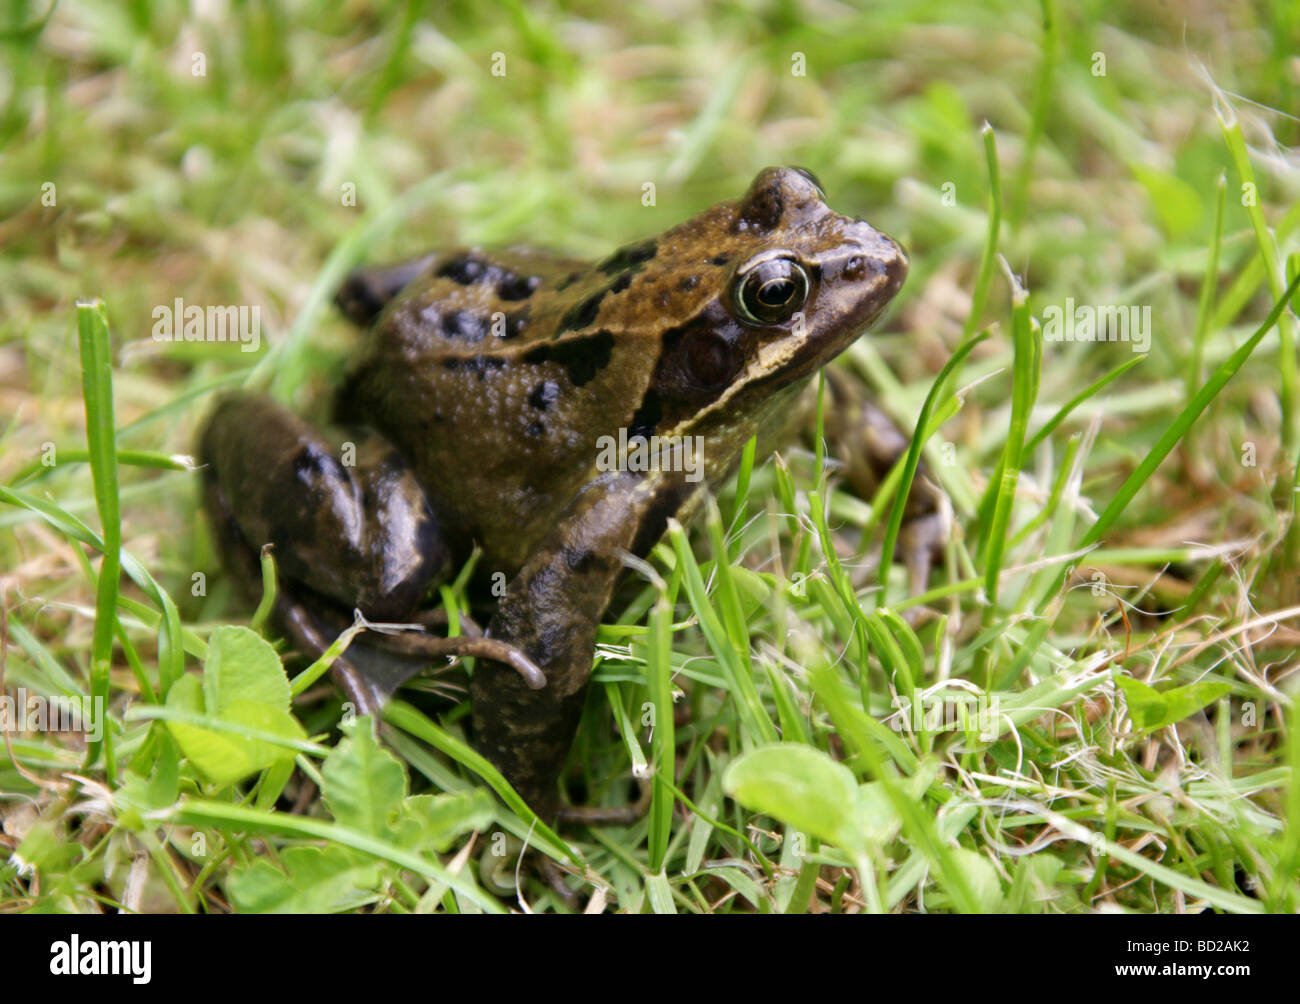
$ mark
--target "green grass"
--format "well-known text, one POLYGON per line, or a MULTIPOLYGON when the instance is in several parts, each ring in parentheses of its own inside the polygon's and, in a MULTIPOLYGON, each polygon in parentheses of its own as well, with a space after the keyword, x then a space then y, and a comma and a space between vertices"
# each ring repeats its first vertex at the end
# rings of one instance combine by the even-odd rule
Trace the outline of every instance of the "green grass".
MULTIPOLYGON (((1279 153, 1300 144, 1296 13, 1284 2, 1210 8, 1092 2, 912 3, 860 11, 737 3, 705 10, 453 4, 431 16, 412 3, 236 5, 220 20, 92 0, 9 5, 0 22, 0 558, 6 692, 107 700, 108 725, 100 743, 70 732, 8 731, 0 762, 0 911, 211 911, 287 909, 403 912, 567 909, 540 880, 503 894, 522 840, 559 863, 593 907, 630 912, 1295 912, 1300 906, 1300 764, 1295 673, 1300 641, 1300 538, 1294 522, 1300 441, 1294 280, 1300 267, 1300 173, 1279 153), (568 780, 590 805, 624 806, 648 778, 650 812, 630 828, 546 828, 469 743, 462 678, 448 670, 423 686, 451 697, 439 707, 414 692, 387 708, 381 728, 350 719, 319 665, 287 662, 239 626, 267 621, 243 604, 212 550, 188 453, 215 391, 249 384, 313 414, 356 339, 328 301, 349 266, 450 245, 529 243, 590 260, 740 192, 770 162, 811 166, 838 210, 867 218, 908 248, 912 274, 887 319, 836 362, 917 438, 873 500, 844 488, 833 442, 751 464, 692 528, 673 528, 635 576, 640 593, 608 617, 568 780), (943 559, 920 597, 890 560, 883 583, 869 554, 898 552, 907 486, 923 473, 943 486, 953 514, 943 559), (260 305, 261 348, 151 340, 153 307, 174 301, 260 305), (1152 307, 1151 346, 1046 339, 1048 307, 1075 303, 1152 307), (997 702, 994 723, 900 720, 894 699, 945 695, 997 702)), ((465 609, 464 575, 439 591, 453 616, 465 609)))

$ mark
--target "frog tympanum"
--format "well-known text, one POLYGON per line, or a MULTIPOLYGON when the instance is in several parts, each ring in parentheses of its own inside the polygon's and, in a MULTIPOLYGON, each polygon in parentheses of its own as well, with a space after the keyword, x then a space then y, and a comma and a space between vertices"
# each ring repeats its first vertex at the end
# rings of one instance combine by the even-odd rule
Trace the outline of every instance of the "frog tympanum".
POLYGON ((579 718, 592 665, 596 631, 629 554, 645 556, 673 518, 685 521, 704 495, 727 480, 751 436, 775 445, 797 415, 796 399, 814 374, 858 337, 894 298, 907 273, 907 259, 898 244, 863 221, 833 212, 816 177, 801 168, 769 168, 759 173, 741 200, 717 205, 656 237, 632 244, 591 265, 521 248, 497 254, 461 250, 352 274, 337 298, 343 313, 371 330, 335 398, 333 430, 320 432, 267 398, 242 393, 221 399, 202 436, 208 501, 228 561, 253 571, 261 545, 273 543, 281 580, 279 614, 294 642, 313 656, 323 651, 358 609, 371 621, 415 621, 431 588, 478 546, 477 576, 503 582, 484 637, 442 638, 426 633, 356 644, 334 665, 339 683, 362 712, 376 712, 403 681, 446 651, 479 656, 470 687, 474 741, 544 820, 560 811, 559 776, 579 718), (663 454, 682 463, 610 463, 610 441, 625 446, 619 457, 654 437, 697 447, 663 454))

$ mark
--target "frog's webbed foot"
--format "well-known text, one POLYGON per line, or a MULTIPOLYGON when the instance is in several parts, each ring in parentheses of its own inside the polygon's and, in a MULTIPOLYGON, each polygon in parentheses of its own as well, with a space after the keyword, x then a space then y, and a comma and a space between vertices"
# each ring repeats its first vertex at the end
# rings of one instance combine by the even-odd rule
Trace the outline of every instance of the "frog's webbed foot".
MULTIPOLYGON (((545 673, 518 648, 494 639, 484 638, 475 625, 475 633, 451 637, 430 635, 421 630, 392 630, 389 625, 370 625, 373 629, 354 639, 333 665, 336 680, 361 714, 378 713, 400 687, 415 676, 453 657, 490 659, 508 666, 517 672, 529 688, 538 689, 546 685, 545 673)), ((277 605, 281 619, 298 648, 315 655, 322 653, 347 626, 339 619, 288 596, 282 596, 277 605)))
POLYGON ((618 807, 580 806, 561 806, 558 815, 558 822, 591 826, 630 826, 644 817, 648 812, 653 791, 653 784, 641 779, 639 797, 634 804, 618 807))
POLYGON ((472 657, 492 660, 506 664, 516 671, 530 689, 537 690, 546 686, 547 680, 542 670, 521 650, 502 641, 477 634, 466 634, 453 637, 435 636, 419 631, 390 633, 386 631, 375 636, 373 644, 386 650, 420 657, 426 661, 456 657, 472 657))

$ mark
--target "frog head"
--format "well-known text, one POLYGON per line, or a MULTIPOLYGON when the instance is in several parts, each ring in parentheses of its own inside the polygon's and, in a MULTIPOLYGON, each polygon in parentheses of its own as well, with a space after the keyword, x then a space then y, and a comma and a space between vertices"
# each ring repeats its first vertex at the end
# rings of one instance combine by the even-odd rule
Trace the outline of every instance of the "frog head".
POLYGON ((813 173, 796 167, 773 167, 760 171, 741 200, 714 207, 664 237, 663 245, 681 244, 710 249, 688 294, 695 302, 677 311, 688 320, 665 331, 655 372, 646 396, 661 414, 660 431, 725 433, 731 445, 754 431, 787 394, 850 345, 887 307, 905 280, 909 261, 898 243, 863 220, 838 214, 827 205, 824 191, 813 173))

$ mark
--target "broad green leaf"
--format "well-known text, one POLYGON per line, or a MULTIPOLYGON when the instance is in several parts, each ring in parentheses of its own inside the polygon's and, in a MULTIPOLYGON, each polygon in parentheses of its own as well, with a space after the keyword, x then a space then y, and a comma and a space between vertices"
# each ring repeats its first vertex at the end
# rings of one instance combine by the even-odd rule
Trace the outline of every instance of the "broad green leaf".
POLYGON ((1205 680, 1161 692, 1140 681, 1127 677, 1118 677, 1117 682, 1124 694, 1131 718, 1138 729, 1155 730, 1182 720, 1226 694, 1231 689, 1228 683, 1205 680))
POLYGON ((224 626, 212 632, 204 665, 203 680, 206 709, 209 714, 220 717, 226 708, 237 701, 255 701, 288 713, 290 706, 289 683, 281 662, 272 646, 250 629, 239 626, 224 626))
MULTIPOLYGON (((225 732, 186 722, 168 721, 167 726, 172 737, 193 766, 212 782, 225 786, 295 755, 293 750, 237 731, 225 732)), ((261 733, 293 739, 306 739, 302 727, 289 713, 255 701, 242 700, 232 703, 216 720, 235 727, 243 726, 261 733)), ((167 705, 202 715, 202 686, 195 676, 184 676, 175 683, 169 693, 167 705)))
POLYGON ((64 871, 85 852, 79 844, 64 840, 54 822, 41 820, 30 828, 12 855, 12 861, 21 870, 31 866, 46 876, 64 871))
POLYGON ((358 719, 352 734, 339 743, 326 759, 322 767, 322 796, 331 813, 340 824, 380 838, 391 835, 391 818, 407 794, 407 779, 404 769, 394 756, 380 746, 376 737, 373 718, 363 717, 358 719))
POLYGON ((1165 701, 1160 693, 1145 683, 1128 677, 1118 677, 1117 682, 1125 697, 1129 712, 1135 724, 1140 728, 1146 727, 1145 723, 1158 720, 1165 712, 1165 701))
POLYGON ((151 726, 156 732, 156 739, 159 752, 149 779, 147 795, 149 802, 149 808, 161 808, 174 803, 179 796, 179 754, 175 742, 165 729, 159 728, 156 724, 151 726))
POLYGON ((977 907, 981 913, 992 913, 999 911, 1003 900, 1001 879, 997 870, 987 858, 975 851, 964 848, 957 848, 952 851, 952 862, 964 875, 977 907))
POLYGON ((869 842, 882 845, 893 839, 898 833, 901 827, 901 820, 889 799, 886 789, 881 782, 871 782, 860 786, 858 794, 860 821, 864 828, 864 834, 869 842))
POLYGON ((264 859, 257 859, 250 866, 233 871, 226 884, 227 890, 238 911, 245 913, 333 913, 354 909, 368 900, 381 881, 380 866, 374 859, 350 849, 335 845, 324 848, 304 846, 286 848, 280 855, 285 871, 264 859))
POLYGON ((412 850, 421 851, 429 849, 444 853, 462 835, 473 831, 487 829, 494 817, 495 801, 486 789, 476 788, 469 791, 431 795, 419 795, 406 798, 400 806, 395 826, 395 842, 412 850))
POLYGON ((735 759, 728 767, 723 778, 724 791, 747 808, 773 817, 850 852, 862 852, 867 844, 859 800, 858 784, 852 772, 825 753, 809 746, 786 744, 773 744, 756 749, 735 759))
POLYGON ((1220 681, 1203 680, 1160 693, 1166 703, 1167 713, 1163 725, 1171 724, 1189 717, 1201 709, 1216 701, 1231 690, 1230 684, 1220 681))

